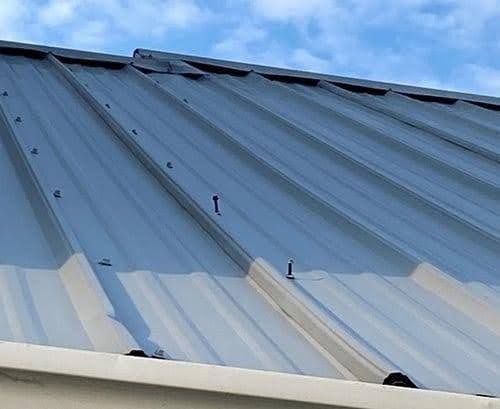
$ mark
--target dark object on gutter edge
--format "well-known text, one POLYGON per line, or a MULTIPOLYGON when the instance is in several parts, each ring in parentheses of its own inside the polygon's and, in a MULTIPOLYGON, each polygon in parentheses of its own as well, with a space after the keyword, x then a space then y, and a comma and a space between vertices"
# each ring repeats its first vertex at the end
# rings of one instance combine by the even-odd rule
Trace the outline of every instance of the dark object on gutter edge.
POLYGON ((400 387, 413 388, 418 388, 410 379, 408 376, 403 374, 399 372, 395 372, 390 374, 384 379, 383 384, 384 385, 396 386, 400 387))
POLYGON ((158 350, 152 355, 147 355, 143 350, 137 349, 135 349, 123 355, 129 356, 158 359, 172 359, 162 350, 158 350))

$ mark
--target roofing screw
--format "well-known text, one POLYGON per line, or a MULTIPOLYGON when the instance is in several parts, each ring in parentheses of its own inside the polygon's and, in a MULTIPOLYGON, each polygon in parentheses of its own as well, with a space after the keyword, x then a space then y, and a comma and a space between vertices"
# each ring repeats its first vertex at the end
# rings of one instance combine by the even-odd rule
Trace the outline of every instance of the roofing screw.
POLYGON ((167 162, 166 166, 168 167, 166 168, 172 169, 173 167, 173 166, 172 162, 167 162))
POLYGON ((106 108, 110 109, 110 104, 106 103, 105 106, 106 108))
POLYGON ((7 91, 5 91, 1 94, 5 97, 7 97, 9 95, 7 91))
POLYGON ((15 120, 17 123, 21 123, 22 122, 22 118, 19 116, 17 116, 15 120))
POLYGON ((138 133, 136 129, 132 129, 132 131, 131 132, 135 135, 139 134, 138 133))
POLYGON ((53 196, 56 198, 62 198, 62 194, 61 190, 58 189, 53 192, 53 196))
POLYGON ((213 198, 214 206, 214 210, 217 215, 221 215, 219 207, 219 196, 217 195, 213 195, 212 200, 213 198))
POLYGON ((287 271, 286 278, 289 279, 295 279, 294 274, 293 276, 292 267, 294 262, 293 259, 288 260, 287 271))
POLYGON ((99 265, 108 266, 112 266, 111 260, 108 258, 102 258, 98 263, 99 265))
POLYGON ((39 151, 38 148, 32 148, 30 152, 32 153, 30 154, 37 155, 38 155, 39 151))

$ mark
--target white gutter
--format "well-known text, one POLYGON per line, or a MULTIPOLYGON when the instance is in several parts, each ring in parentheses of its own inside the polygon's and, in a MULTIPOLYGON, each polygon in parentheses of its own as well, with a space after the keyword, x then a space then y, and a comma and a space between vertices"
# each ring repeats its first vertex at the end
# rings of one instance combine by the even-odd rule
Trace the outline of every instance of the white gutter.
POLYGON ((480 409, 500 409, 500 399, 422 390, 393 387, 373 384, 227 367, 143 358, 42 346, 5 342, 0 344, 0 400, 2 409, 21 408, 122 408, 202 408, 207 409, 228 407, 291 408, 319 406, 340 409, 480 409))

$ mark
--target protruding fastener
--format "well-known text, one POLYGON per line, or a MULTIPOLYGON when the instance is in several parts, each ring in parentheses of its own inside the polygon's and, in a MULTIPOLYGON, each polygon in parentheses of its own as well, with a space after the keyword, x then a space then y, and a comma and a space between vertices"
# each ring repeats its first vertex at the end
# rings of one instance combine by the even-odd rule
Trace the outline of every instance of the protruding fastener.
POLYGON ((98 263, 99 265, 108 266, 112 266, 111 260, 108 258, 102 258, 98 263))
POLYGON ((185 98, 183 98, 183 102, 187 104, 189 104, 188 100, 185 98))
POLYGON ((168 167, 166 168, 172 169, 173 167, 173 166, 172 162, 167 162, 166 166, 168 167))
POLYGON ((55 191, 54 189, 53 196, 56 198, 62 198, 62 194, 61 190, 57 189, 55 191))
POLYGON ((2 96, 7 97, 9 95, 7 91, 4 91, 2 94, 2 96))
POLYGON ((30 154, 37 155, 39 154, 39 152, 38 148, 33 147, 30 152, 32 153, 30 154))
POLYGON ((131 132, 135 135, 139 134, 138 133, 136 129, 132 129, 131 132))
POLYGON ((292 269, 293 263, 294 263, 293 259, 289 259, 287 266, 287 271, 286 278, 289 279, 295 279, 292 269))
POLYGON ((216 193, 212 198, 214 203, 214 210, 217 215, 221 215, 219 207, 219 197, 216 193))
POLYGON ((15 120, 15 122, 20 123, 22 122, 22 118, 19 116, 17 116, 15 120))
POLYGON ((110 109, 111 108, 109 103, 106 103, 105 106, 106 108, 110 109))

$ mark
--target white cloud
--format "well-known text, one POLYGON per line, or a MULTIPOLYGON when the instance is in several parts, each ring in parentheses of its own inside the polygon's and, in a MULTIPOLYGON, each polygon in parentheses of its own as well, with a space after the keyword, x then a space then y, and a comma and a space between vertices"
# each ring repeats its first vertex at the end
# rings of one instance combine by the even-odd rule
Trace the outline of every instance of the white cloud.
POLYGON ((271 2, 264 0, 240 0, 248 3, 252 12, 254 24, 274 24, 290 26, 299 34, 299 40, 293 44, 282 44, 282 53, 285 57, 284 65, 307 70, 320 71, 392 82, 400 82, 423 86, 472 90, 485 93, 498 92, 496 77, 497 71, 486 63, 459 67, 451 66, 446 77, 442 73, 447 53, 461 60, 465 59, 474 60, 499 53, 500 19, 500 0, 382 0, 376 1, 354 0, 276 0, 271 2), (383 33, 383 40, 378 42, 377 33, 383 33), (461 74, 466 71, 468 76, 461 74))
POLYGON ((88 21, 81 25, 80 25, 74 30, 70 32, 69 43, 73 47, 77 48, 96 47, 102 46, 107 40, 107 33, 108 25, 103 21, 88 21))
POLYGON ((332 64, 330 60, 318 57, 313 55, 307 50, 302 48, 298 48, 293 51, 291 58, 292 65, 299 69, 310 71, 321 72, 327 72, 331 70, 331 66, 332 64))
MULTIPOLYGON (((128 38, 133 39, 151 36, 158 37, 165 35, 168 30, 184 30, 205 23, 210 17, 209 11, 199 6, 195 0, 59 0, 47 0, 37 7, 32 0, 0 0, 7 3, 12 3, 15 7, 21 1, 26 2, 30 9, 36 10, 29 22, 31 32, 36 34, 41 42, 46 42, 45 37, 59 36, 57 40, 59 44, 73 47, 78 46, 84 46, 99 49, 121 38, 128 38)), ((3 2, 0 6, 0 14, 5 7, 3 2)))
POLYGON ((81 0, 51 0, 50 2, 41 7, 38 13, 39 22, 48 26, 55 26, 63 24, 73 20, 76 16, 75 17, 76 8, 81 4, 81 0))
POLYGON ((24 28, 25 21, 29 18, 30 10, 30 6, 29 2, 22 0, 1 0, 0 11, 0 38, 4 40, 23 40, 27 38, 24 28))
MULTIPOLYGON (((308 24, 313 23, 319 27, 319 33, 327 42, 337 36, 343 37, 348 33, 358 33, 364 28, 376 26, 388 28, 392 26, 411 27, 415 30, 422 30, 427 35, 433 37, 436 42, 451 43, 459 47, 482 46, 477 41, 487 29, 489 23, 499 25, 500 15, 500 0, 386 0, 371 1, 361 0, 310 0, 306 1, 296 0, 246 0, 256 17, 261 19, 296 24, 299 30, 303 30, 308 24)), ((496 39, 491 40, 496 43, 496 39)))
POLYGON ((484 93, 496 96, 500 96, 500 69, 496 69, 488 66, 482 66, 478 64, 468 64, 456 75, 455 83, 455 87, 463 91, 472 90, 478 93, 484 93), (459 84, 468 83, 464 81, 468 79, 470 85, 467 89, 459 84))
POLYGON ((263 28, 248 22, 244 22, 232 30, 225 32, 224 39, 214 44, 211 51, 212 57, 275 66, 288 66, 286 50, 278 43, 270 37, 268 32, 263 28))
POLYGON ((200 23, 207 15, 208 13, 200 8, 196 3, 189 1, 176 0, 164 5, 162 11, 165 23, 169 24, 176 27, 184 28, 192 24, 200 23))
POLYGON ((124 0, 104 0, 104 2, 99 0, 79 0, 85 2, 90 5, 94 12, 98 12, 101 16, 107 19, 113 27, 118 28, 123 32, 136 36, 143 35, 163 35, 167 30, 174 29, 184 29, 194 25, 203 23, 209 16, 209 12, 199 7, 195 1, 189 0, 152 0, 146 1, 124 0))
POLYGON ((452 44, 457 47, 480 47, 484 45, 479 41, 486 30, 489 22, 495 22, 498 27, 500 16, 500 2, 497 0, 466 0, 444 1, 442 0, 435 3, 443 6, 445 10, 437 11, 431 8, 414 10, 410 16, 412 22, 426 30, 429 30, 435 34, 438 41, 443 41, 452 44))
POLYGON ((325 14, 331 14, 336 7, 336 2, 329 0, 271 0, 249 0, 251 7, 255 13, 265 18, 275 20, 286 20, 290 19, 297 20, 302 20, 325 14))
POLYGON ((418 85, 459 89, 487 93, 499 93, 498 78, 500 47, 500 0, 494 0, 272 0, 224 0, 217 11, 213 2, 193 0, 0 0, 0 38, 114 52, 118 43, 122 51, 125 43, 132 49, 136 46, 157 43, 168 49, 170 38, 183 34, 202 37, 190 37, 190 48, 196 48, 196 42, 200 42, 199 54, 271 65, 418 85))
POLYGON ((250 52, 248 48, 253 44, 262 43, 262 41, 267 39, 267 32, 263 29, 254 25, 246 23, 244 23, 235 29, 229 32, 227 36, 221 41, 214 45, 214 51, 219 54, 233 55, 233 58, 238 58, 238 55, 246 57, 250 52))

